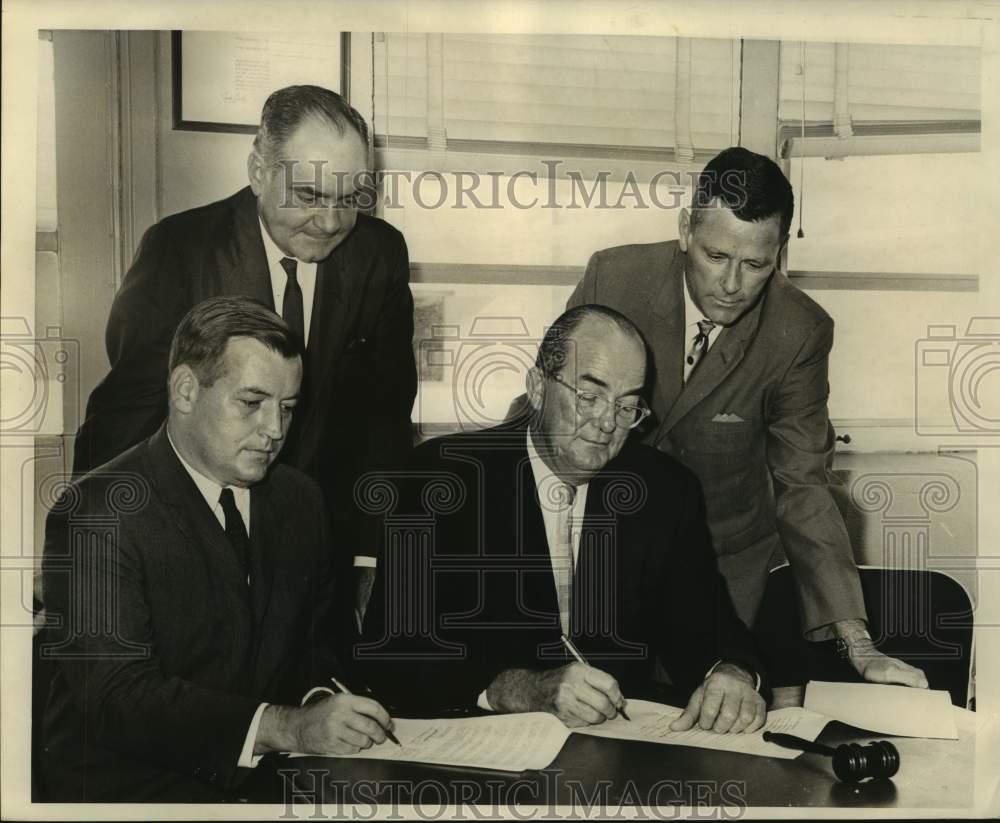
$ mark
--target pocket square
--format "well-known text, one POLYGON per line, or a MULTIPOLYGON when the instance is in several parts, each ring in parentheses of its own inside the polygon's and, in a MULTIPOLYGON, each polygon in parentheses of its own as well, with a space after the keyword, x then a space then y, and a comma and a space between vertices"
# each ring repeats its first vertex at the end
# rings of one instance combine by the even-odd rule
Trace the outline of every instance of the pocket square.
POLYGON ((719 412, 713 417, 712 422, 719 423, 741 423, 746 422, 742 417, 734 413, 723 413, 719 412))

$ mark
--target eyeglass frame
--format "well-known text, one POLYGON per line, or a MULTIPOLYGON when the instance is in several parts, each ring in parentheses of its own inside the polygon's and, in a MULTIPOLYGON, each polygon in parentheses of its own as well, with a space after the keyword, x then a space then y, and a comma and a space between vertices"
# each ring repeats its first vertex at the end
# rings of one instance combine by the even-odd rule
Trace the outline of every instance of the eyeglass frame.
MULTIPOLYGON (((581 395, 592 396, 596 405, 597 400, 604 402, 605 406, 613 405, 615 409, 615 423, 616 427, 632 430, 636 428, 647 418, 652 414, 652 410, 644 403, 640 405, 624 404, 619 401, 612 401, 606 397, 596 392, 585 391, 564 381, 554 374, 546 374, 546 376, 562 386, 573 391, 576 396, 576 410, 578 414, 587 414, 580 409, 581 395), (639 415, 635 422, 627 426, 620 426, 618 419, 618 413, 625 408, 638 410, 639 415)), ((595 418, 603 417, 604 410, 599 413, 590 415, 595 418)))

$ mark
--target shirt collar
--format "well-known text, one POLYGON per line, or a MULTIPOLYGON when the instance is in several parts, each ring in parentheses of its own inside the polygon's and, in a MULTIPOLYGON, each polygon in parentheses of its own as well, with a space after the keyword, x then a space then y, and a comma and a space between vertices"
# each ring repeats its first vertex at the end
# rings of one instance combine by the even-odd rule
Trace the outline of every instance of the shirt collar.
POLYGON ((276 266, 280 265, 280 261, 284 258, 289 256, 284 253, 275 243, 268 232, 267 229, 259 215, 258 219, 269 270, 274 270, 276 266))
MULTIPOLYGON (((220 496, 224 486, 200 472, 189 464, 184 458, 173 442, 168 431, 167 439, 178 458, 181 464, 188 473, 212 511, 219 503, 220 496)), ((238 507, 243 508, 240 503, 249 500, 249 489, 241 487, 233 486, 232 490, 238 507)))
MULTIPOLYGON (((550 469, 535 447, 530 427, 526 432, 528 457, 539 498, 543 500, 552 499, 546 493, 549 487, 554 484, 562 482, 558 476, 550 469)), ((588 482, 576 486, 576 500, 578 504, 588 486, 588 482)))
POLYGON ((685 328, 695 326, 699 320, 707 319, 703 313, 697 306, 691 296, 687 281, 686 273, 681 275, 684 283, 684 294, 685 328))
MULTIPOLYGON (((269 272, 272 272, 272 286, 274 282, 274 273, 281 273, 280 283, 285 284, 285 271, 281 264, 281 260, 286 258, 295 260, 297 276, 307 301, 307 310, 311 304, 312 289, 318 269, 318 263, 302 261, 283 252, 272 239, 259 216, 258 217, 269 272)), ((309 321, 307 316, 306 325, 309 321)))

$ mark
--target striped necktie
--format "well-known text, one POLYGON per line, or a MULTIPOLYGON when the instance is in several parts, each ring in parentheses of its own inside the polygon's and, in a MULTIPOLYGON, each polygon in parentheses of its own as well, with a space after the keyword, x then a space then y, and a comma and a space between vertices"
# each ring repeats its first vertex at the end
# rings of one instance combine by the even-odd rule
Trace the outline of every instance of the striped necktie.
POLYGON ((712 321, 708 320, 697 321, 698 331, 692 342, 686 357, 686 361, 688 368, 688 374, 690 374, 701 360, 708 348, 709 334, 716 324, 712 321))

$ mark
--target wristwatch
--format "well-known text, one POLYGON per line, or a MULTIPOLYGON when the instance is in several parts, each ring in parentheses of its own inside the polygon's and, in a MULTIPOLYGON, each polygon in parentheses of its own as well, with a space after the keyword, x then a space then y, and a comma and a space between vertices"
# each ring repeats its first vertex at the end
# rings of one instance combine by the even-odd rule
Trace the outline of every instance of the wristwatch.
POLYGON ((852 648, 858 645, 864 645, 869 649, 874 649, 874 644, 870 635, 866 630, 848 640, 838 636, 835 641, 836 654, 838 658, 846 660, 850 658, 852 648))

